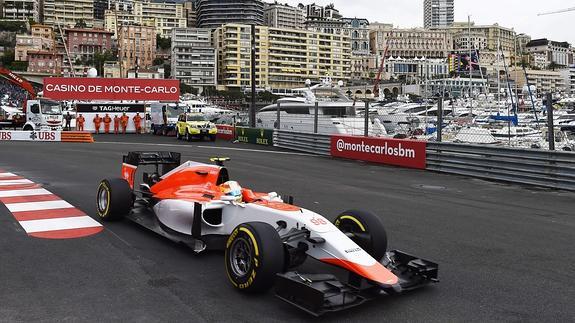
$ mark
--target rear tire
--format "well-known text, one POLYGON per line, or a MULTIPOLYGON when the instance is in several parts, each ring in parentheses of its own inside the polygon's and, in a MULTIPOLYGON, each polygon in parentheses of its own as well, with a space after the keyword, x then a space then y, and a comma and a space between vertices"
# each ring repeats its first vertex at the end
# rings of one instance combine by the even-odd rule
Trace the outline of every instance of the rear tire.
POLYGON ((230 281, 235 288, 243 292, 254 293, 264 292, 270 289, 274 285, 276 274, 283 271, 285 260, 283 244, 277 232, 271 225, 261 222, 252 222, 239 225, 233 231, 227 241, 225 251, 225 263, 227 275, 230 281))
POLYGON ((115 178, 111 179, 106 179, 100 182, 97 195, 97 209, 99 217, 104 220, 107 221, 117 220, 128 214, 133 205, 133 193, 128 182, 122 178, 115 178))
POLYGON ((32 126, 28 125, 26 125, 23 127, 23 131, 32 131, 34 130, 32 126))
POLYGON ((179 128, 176 128, 176 136, 177 140, 181 140, 182 138, 181 134, 180 136, 179 128))
POLYGON ((334 221, 335 226, 345 233, 352 233, 355 237, 351 239, 358 244, 363 249, 375 259, 379 261, 385 256, 387 249, 387 235, 383 223, 379 217, 370 212, 355 210, 348 210, 348 211, 341 213, 334 221))

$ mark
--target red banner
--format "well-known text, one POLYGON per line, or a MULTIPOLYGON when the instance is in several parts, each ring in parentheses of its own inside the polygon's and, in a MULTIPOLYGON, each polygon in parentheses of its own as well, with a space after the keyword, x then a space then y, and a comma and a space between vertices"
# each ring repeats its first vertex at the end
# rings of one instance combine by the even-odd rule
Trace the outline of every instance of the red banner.
POLYGON ((115 101, 126 100, 149 101, 178 101, 180 94, 179 80, 149 79, 129 79, 107 78, 44 78, 43 96, 55 100, 106 100, 115 101))
POLYGON ((426 169, 426 142, 422 141, 392 139, 384 138, 376 138, 344 136, 331 136, 331 156, 338 157, 399 166, 410 168, 421 169, 426 169))
POLYGON ((217 125, 218 132, 217 134, 217 138, 225 140, 230 140, 230 141, 235 139, 235 130, 233 126, 227 125, 217 125))

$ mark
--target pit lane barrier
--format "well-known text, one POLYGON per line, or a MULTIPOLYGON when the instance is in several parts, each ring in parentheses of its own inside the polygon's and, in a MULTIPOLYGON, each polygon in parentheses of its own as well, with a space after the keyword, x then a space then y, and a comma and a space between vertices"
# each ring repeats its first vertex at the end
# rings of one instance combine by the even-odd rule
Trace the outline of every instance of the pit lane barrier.
POLYGON ((94 143, 93 135, 87 132, 73 131, 0 131, 0 141, 20 141, 43 142, 62 142, 85 143, 94 143))
MULTIPOLYGON (((575 154, 570 152, 540 150, 534 149, 521 149, 480 145, 448 143, 426 142, 426 152, 425 169, 433 172, 467 176, 489 180, 556 189, 575 191, 575 154)), ((274 146, 281 148, 325 156, 333 156, 332 136, 320 134, 302 133, 275 129, 274 134, 274 146)))

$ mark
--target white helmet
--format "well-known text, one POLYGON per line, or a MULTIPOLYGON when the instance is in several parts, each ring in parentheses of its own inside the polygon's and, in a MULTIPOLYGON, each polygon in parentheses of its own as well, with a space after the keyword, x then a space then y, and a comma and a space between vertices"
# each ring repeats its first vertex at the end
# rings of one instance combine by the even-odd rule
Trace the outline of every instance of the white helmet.
POLYGON ((242 189, 238 182, 234 181, 228 181, 220 185, 220 189, 223 194, 227 196, 231 196, 236 198, 236 201, 241 202, 242 200, 242 189))

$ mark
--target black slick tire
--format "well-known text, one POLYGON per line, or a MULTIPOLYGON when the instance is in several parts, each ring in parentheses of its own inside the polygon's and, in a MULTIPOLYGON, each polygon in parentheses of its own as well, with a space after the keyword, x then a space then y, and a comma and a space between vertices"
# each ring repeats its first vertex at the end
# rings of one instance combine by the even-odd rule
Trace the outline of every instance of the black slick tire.
POLYGON ((352 239, 363 249, 375 259, 379 261, 385 256, 387 249, 387 235, 383 223, 379 217, 369 212, 357 210, 349 210, 340 214, 334 221, 335 226, 345 233, 351 233, 352 239))
POLYGON ((227 275, 232 285, 237 289, 243 292, 252 293, 260 293, 269 290, 274 284, 276 278, 276 274, 283 271, 285 259, 283 244, 277 232, 271 225, 261 222, 251 222, 239 225, 232 232, 227 241, 225 251, 225 265, 227 275))
POLYGON ((111 221, 120 219, 128 213, 133 205, 132 193, 133 193, 127 181, 122 178, 115 178, 111 179, 106 179, 101 181, 98 187, 97 200, 97 212, 100 218, 106 221, 111 221))

